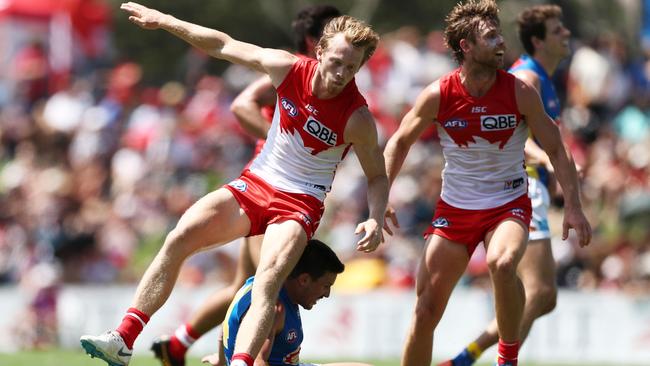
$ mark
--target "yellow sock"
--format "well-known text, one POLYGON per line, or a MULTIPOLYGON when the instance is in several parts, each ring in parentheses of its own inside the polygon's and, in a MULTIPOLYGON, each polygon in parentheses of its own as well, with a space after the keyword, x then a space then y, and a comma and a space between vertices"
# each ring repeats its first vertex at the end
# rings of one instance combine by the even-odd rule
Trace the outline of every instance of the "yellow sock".
POLYGON ((468 352, 473 358, 474 360, 478 360, 478 359, 481 355, 484 352, 476 342, 471 342, 466 348, 468 352))

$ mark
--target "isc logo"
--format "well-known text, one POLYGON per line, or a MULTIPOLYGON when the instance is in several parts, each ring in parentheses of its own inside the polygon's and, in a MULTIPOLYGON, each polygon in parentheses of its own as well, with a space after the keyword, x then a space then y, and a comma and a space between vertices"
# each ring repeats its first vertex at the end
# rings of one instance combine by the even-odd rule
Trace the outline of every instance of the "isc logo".
POLYGON ((293 117, 297 116, 298 112, 298 111, 294 104, 288 99, 283 97, 281 100, 281 104, 283 108, 287 111, 289 115, 293 117))
POLYGON ((515 128, 517 124, 516 115, 513 114, 509 115, 493 115, 481 116, 481 131, 495 131, 511 129, 515 128))
POLYGON ((317 120, 310 116, 304 126, 304 130, 308 132, 309 134, 330 146, 335 146, 337 139, 337 134, 317 120))

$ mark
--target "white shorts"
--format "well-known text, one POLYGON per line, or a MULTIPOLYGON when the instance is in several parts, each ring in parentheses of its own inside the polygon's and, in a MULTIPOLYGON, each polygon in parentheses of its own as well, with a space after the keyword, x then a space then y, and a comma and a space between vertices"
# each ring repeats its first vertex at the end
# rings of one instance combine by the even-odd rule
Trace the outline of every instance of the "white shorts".
POLYGON ((320 366, 319 364, 307 363, 299 363, 298 366, 320 366))
POLYGON ((528 177, 528 195, 531 201, 532 209, 532 217, 529 228, 529 241, 547 239, 551 237, 548 220, 548 210, 550 206, 550 196, 547 187, 542 182, 535 178, 528 177))

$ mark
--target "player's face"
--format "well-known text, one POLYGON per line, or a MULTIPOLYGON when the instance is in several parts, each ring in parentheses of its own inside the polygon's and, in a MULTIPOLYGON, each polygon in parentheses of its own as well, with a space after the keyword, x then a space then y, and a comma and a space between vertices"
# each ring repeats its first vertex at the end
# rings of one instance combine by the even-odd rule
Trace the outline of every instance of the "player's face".
POLYGON ((542 45, 546 53, 561 60, 570 54, 570 39, 571 33, 564 25, 560 19, 556 18, 550 18, 545 21, 546 35, 542 45))
POLYGON ((319 68, 320 75, 328 92, 336 92, 340 91, 352 80, 359 69, 363 59, 364 51, 355 47, 348 42, 343 34, 339 33, 330 40, 327 49, 319 49, 317 52, 317 57, 320 63, 319 68))
POLYGON ((499 68, 503 67, 506 46, 500 29, 495 22, 481 21, 478 28, 475 42, 468 42, 473 46, 467 56, 473 62, 480 65, 492 68, 499 68))
POLYGON ((303 290, 301 301, 299 303, 304 309, 310 310, 316 303, 319 299, 329 297, 331 288, 336 280, 337 273, 327 272, 325 274, 317 279, 312 279, 311 277, 307 280, 303 290))

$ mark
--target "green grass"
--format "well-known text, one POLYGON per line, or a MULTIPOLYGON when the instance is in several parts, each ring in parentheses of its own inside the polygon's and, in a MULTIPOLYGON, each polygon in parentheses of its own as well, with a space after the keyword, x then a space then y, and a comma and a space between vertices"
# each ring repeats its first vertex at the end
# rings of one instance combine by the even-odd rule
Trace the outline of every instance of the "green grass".
MULTIPOLYGON (((80 349, 79 351, 61 350, 25 351, 9 354, 0 353, 0 365, 13 366, 107 366, 102 360, 92 360, 80 349)), ((132 359, 129 366, 161 366, 158 361, 152 357, 142 356, 137 356, 132 359)), ((399 360, 387 360, 379 361, 368 360, 364 361, 376 366, 399 366, 399 360)), ((198 358, 189 358, 186 366, 198 366, 203 365, 198 358)), ((556 364, 525 363, 526 366, 568 366, 570 365, 556 364)), ((480 363, 475 366, 492 366, 492 363, 480 363)), ((607 365, 593 365, 588 366, 607 366, 607 365)), ((321 362, 337 362, 332 360, 321 362)), ((312 360, 304 360, 306 361, 315 362, 312 360)), ((337 361, 342 363, 342 360, 337 361)))

